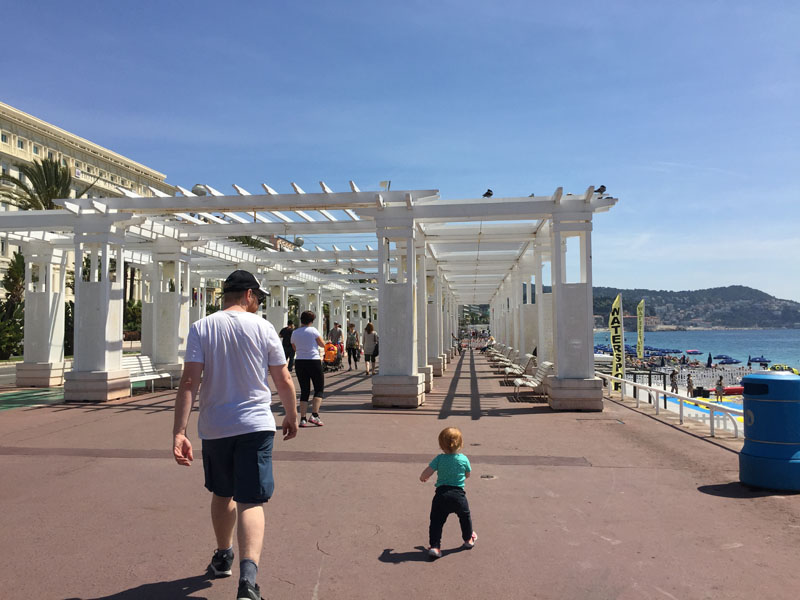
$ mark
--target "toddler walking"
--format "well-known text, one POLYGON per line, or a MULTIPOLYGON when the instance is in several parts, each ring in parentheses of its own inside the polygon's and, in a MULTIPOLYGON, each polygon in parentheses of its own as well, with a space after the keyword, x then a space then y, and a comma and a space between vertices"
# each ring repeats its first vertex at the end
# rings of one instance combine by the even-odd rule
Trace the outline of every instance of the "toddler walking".
POLYGON ((438 475, 430 516, 428 556, 432 559, 440 558, 442 554, 440 548, 443 525, 450 513, 454 513, 458 516, 465 548, 472 548, 477 540, 477 534, 473 531, 469 505, 464 491, 465 479, 470 476, 471 466, 468 459, 461 451, 463 444, 462 434, 458 428, 449 427, 441 431, 438 438, 439 445, 444 453, 437 455, 420 475, 420 481, 425 482, 437 471, 438 475))

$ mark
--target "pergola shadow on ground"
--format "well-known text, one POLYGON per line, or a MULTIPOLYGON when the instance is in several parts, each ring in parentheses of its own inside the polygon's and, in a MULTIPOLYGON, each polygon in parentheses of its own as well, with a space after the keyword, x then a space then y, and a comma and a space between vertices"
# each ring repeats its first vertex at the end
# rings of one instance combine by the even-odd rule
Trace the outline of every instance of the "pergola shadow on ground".
MULTIPOLYGON (((563 413, 542 405, 508 402, 499 377, 489 371, 482 355, 468 351, 442 379, 441 391, 416 410, 391 410, 369 406, 370 379, 347 371, 326 375, 331 394, 321 408, 325 427, 302 429, 293 441, 276 440, 275 461, 276 493, 267 506, 267 532, 259 579, 268 597, 286 599, 371 600, 377 598, 750 598, 756 590, 764 599, 793 599, 800 584, 796 561, 800 521, 800 495, 752 490, 739 484, 736 454, 609 401, 603 413, 563 413), (473 471, 466 488, 479 538, 475 549, 463 552, 457 524, 452 518, 445 526, 442 559, 430 564, 424 554, 433 485, 418 482, 419 473, 438 451, 436 437, 444 426, 460 427, 473 471), (479 397, 479 418, 473 418, 473 385, 479 397)), ((179 468, 170 457, 173 392, 163 392, 100 405, 74 404, 9 409, 0 413, 1 537, 13 541, 15 561, 3 576, 3 598, 146 599, 229 599, 235 591, 235 580, 209 580, 204 573, 213 545, 201 464, 179 468)))

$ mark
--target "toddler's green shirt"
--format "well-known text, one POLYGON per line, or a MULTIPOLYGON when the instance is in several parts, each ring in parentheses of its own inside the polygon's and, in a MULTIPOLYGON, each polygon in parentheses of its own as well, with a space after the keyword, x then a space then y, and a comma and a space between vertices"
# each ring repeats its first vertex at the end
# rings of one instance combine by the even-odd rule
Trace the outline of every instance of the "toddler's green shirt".
POLYGON ((445 485, 449 486, 464 487, 466 477, 466 473, 471 471, 471 466, 468 458, 462 453, 456 454, 439 454, 431 461, 429 465, 438 475, 436 487, 445 485))

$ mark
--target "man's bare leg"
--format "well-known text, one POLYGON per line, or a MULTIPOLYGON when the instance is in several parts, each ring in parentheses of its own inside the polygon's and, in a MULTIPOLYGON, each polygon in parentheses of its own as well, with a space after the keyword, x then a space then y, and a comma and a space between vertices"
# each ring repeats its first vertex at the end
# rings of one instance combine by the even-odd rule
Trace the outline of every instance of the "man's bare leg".
POLYGON ((237 535, 240 555, 241 560, 249 559, 258 565, 263 545, 265 522, 265 516, 262 504, 257 504, 237 503, 238 519, 237 535))
POLYGON ((234 529, 237 517, 236 506, 232 498, 228 497, 222 497, 212 493, 211 512, 211 518, 217 543, 218 550, 226 550, 232 546, 234 529))

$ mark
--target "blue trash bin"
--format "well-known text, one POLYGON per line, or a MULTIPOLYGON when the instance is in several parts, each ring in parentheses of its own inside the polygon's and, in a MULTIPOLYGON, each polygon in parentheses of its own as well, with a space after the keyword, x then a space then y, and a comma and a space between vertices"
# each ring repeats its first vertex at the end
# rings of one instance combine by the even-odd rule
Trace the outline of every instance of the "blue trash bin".
POLYGON ((782 490, 800 490, 800 376, 787 372, 768 372, 748 375, 742 379, 745 442, 739 457, 740 471, 740 481, 745 484, 764 488, 782 490))

